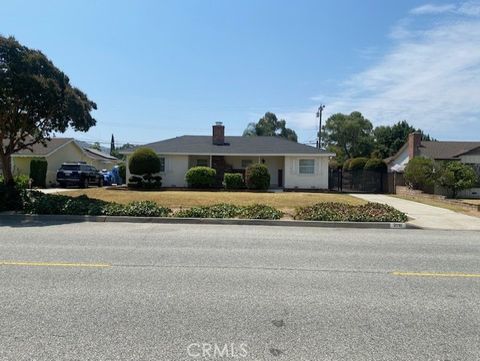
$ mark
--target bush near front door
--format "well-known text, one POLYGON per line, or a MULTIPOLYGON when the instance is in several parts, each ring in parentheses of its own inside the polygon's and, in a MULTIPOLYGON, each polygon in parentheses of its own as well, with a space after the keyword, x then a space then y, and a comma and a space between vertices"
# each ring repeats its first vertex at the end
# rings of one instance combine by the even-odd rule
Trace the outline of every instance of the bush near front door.
POLYGON ((212 168, 203 166, 199 166, 197 167, 193 167, 188 170, 185 176, 185 180, 190 188, 209 188, 213 186, 215 182, 216 171, 212 168))
POLYGON ((245 179, 246 185, 248 189, 265 190, 269 189, 270 183, 270 175, 267 167, 263 164, 257 163, 259 164, 254 164, 250 166, 246 169, 245 179))
POLYGON ((226 189, 241 189, 245 188, 245 185, 242 174, 238 173, 225 173, 224 176, 224 184, 226 189))

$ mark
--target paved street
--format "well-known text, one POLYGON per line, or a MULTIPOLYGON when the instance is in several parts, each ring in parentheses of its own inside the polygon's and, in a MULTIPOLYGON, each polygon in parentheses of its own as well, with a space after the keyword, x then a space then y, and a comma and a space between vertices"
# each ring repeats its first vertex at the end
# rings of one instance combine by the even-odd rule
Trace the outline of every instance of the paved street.
POLYGON ((351 195, 371 202, 387 204, 405 213, 413 219, 410 223, 426 229, 461 230, 473 230, 480 231, 480 218, 459 213, 446 209, 432 206, 383 194, 358 194, 351 195))
POLYGON ((476 232, 410 230, 377 230, 243 226, 125 224, 106 223, 42 224, 11 224, 0 221, 0 360, 222 360, 468 360, 480 360, 480 234, 476 232))

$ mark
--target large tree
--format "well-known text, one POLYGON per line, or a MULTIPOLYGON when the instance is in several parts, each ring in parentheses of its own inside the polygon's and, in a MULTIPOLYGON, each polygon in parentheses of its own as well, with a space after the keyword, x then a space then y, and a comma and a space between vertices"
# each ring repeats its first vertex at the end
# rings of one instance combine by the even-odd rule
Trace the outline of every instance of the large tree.
POLYGON ((63 133, 70 127, 77 131, 86 131, 97 123, 91 115, 91 111, 96 108, 96 104, 88 99, 87 95, 71 85, 67 76, 55 66, 41 51, 30 49, 20 44, 12 37, 0 37, 0 160, 2 164, 4 177, 7 184, 13 184, 13 177, 11 167, 11 155, 23 149, 30 149, 35 144, 45 144, 55 132, 63 133))
POLYGON ((274 113, 268 112, 256 123, 249 123, 247 127, 243 133, 243 136, 277 136, 281 137, 297 142, 297 136, 294 130, 286 127, 286 121, 282 119, 280 121, 274 113))
POLYGON ((334 114, 328 118, 323 128, 322 135, 322 143, 326 144, 328 149, 335 151, 337 153, 337 157, 343 160, 356 157, 368 157, 373 149, 372 123, 359 112, 355 111, 348 115, 340 113, 334 114))
POLYGON ((421 130, 413 127, 405 120, 390 126, 379 126, 374 129, 375 149, 382 158, 386 158, 397 153, 402 146, 407 142, 409 134, 413 132, 418 131, 422 133, 422 140, 432 140, 432 138, 421 130))

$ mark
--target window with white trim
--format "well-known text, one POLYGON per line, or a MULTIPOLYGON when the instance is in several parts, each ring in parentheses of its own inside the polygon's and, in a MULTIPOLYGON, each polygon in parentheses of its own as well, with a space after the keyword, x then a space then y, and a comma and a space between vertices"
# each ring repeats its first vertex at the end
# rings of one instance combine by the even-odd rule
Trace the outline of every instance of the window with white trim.
POLYGON ((160 172, 165 172, 165 158, 163 157, 158 158, 160 159, 160 172))
POLYGON ((209 165, 209 160, 207 159, 197 159, 196 162, 196 166, 208 167, 209 165))
POLYGON ((299 162, 299 174, 314 174, 315 168, 314 159, 300 159, 299 162))
POLYGON ((246 168, 252 164, 254 162, 250 159, 245 159, 241 160, 241 166, 242 168, 246 168))

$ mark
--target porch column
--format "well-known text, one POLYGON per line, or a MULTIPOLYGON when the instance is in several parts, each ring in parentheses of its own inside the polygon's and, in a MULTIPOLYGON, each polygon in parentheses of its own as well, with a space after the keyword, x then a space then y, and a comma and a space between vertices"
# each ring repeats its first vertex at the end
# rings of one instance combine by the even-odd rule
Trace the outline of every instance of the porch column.
POLYGON ((209 166, 211 169, 212 165, 212 155, 210 155, 209 158, 209 166))

